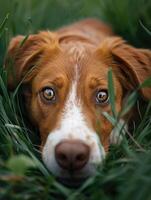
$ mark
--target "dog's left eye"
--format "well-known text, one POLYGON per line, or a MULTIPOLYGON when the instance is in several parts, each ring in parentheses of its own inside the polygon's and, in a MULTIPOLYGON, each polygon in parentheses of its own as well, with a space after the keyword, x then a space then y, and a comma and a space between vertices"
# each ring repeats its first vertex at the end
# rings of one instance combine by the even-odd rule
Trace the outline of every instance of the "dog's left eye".
POLYGON ((99 104, 103 104, 101 105, 106 104, 110 101, 109 100, 108 91, 106 90, 99 90, 96 94, 96 103, 99 104))
POLYGON ((41 93, 43 98, 48 101, 52 101, 55 100, 55 92, 53 88, 52 88, 47 87, 43 89, 41 93))

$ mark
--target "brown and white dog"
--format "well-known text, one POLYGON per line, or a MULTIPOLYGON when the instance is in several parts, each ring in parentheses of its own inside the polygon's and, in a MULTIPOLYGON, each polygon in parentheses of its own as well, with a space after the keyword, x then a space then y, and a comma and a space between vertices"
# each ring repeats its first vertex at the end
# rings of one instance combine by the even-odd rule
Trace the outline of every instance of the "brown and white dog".
MULTIPOLYGON (((43 160, 49 170, 57 177, 69 184, 78 184, 84 179, 94 174, 96 170, 96 166, 102 162, 109 147, 111 135, 115 132, 112 125, 102 114, 102 112, 107 112, 112 115, 108 94, 108 87, 107 74, 110 67, 113 71, 113 78, 116 96, 116 109, 118 113, 121 110, 124 98, 128 92, 133 90, 146 79, 151 76, 151 51, 149 50, 135 48, 127 44, 122 38, 114 36, 110 28, 97 20, 91 19, 87 19, 60 29, 55 32, 45 31, 29 36, 23 44, 24 36, 18 36, 12 39, 8 48, 7 60, 12 60, 13 64, 13 72, 9 73, 9 78, 8 80, 9 88, 14 89, 19 82, 22 81, 26 107, 31 123, 39 129, 41 140, 41 148, 43 160)), ((151 99, 151 87, 140 90, 140 94, 146 99, 151 99)), ((8 69, 7 62, 6 63, 6 69, 8 69)))

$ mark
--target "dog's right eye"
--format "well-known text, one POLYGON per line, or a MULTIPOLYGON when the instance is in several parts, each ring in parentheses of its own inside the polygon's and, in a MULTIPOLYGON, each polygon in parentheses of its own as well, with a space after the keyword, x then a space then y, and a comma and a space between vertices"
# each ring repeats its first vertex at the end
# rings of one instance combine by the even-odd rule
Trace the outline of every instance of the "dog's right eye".
POLYGON ((43 88, 41 92, 41 95, 44 100, 49 101, 54 101, 55 99, 55 92, 53 88, 45 87, 47 88, 43 88))

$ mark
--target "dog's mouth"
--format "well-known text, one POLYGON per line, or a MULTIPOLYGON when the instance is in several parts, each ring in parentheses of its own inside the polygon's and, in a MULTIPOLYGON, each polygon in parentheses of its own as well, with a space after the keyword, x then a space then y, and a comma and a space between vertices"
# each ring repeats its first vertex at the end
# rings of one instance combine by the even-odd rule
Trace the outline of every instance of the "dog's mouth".
POLYGON ((71 178, 73 177, 69 178, 59 178, 61 177, 57 178, 58 181, 65 186, 69 188, 78 188, 83 185, 83 183, 88 179, 86 178, 71 178))

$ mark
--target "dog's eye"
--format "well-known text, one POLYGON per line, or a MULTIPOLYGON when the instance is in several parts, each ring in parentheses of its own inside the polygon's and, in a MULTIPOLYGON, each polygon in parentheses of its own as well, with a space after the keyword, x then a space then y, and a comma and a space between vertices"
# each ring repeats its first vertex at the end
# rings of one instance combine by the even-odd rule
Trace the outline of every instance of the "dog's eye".
POLYGON ((99 90, 96 94, 96 100, 97 104, 104 104, 108 103, 109 99, 108 92, 107 90, 99 90))
POLYGON ((55 93, 54 89, 47 87, 46 89, 45 87, 42 91, 42 95, 45 100, 50 101, 55 100, 55 93))

